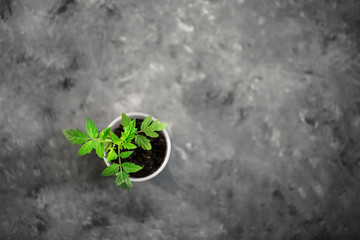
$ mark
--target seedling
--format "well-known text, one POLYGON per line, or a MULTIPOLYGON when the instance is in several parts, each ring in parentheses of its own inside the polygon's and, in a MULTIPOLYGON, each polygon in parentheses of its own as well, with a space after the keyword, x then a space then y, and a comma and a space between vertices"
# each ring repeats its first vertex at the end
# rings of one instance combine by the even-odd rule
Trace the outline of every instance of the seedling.
POLYGON ((76 130, 73 129, 63 130, 65 137, 73 144, 82 145, 77 155, 81 156, 90 153, 94 148, 97 154, 100 158, 104 158, 104 154, 107 153, 106 158, 108 163, 109 162, 118 158, 120 163, 114 163, 109 166, 102 172, 102 176, 110 176, 117 175, 115 182, 117 186, 130 191, 130 188, 133 187, 128 174, 140 171, 142 167, 133 163, 125 162, 121 164, 121 159, 127 158, 132 154, 134 149, 140 147, 145 150, 151 150, 152 148, 149 137, 154 138, 160 136, 155 132, 164 130, 168 123, 159 123, 159 120, 152 121, 152 116, 147 117, 142 121, 140 132, 136 127, 136 119, 131 120, 126 114, 122 113, 122 122, 123 130, 120 139, 116 134, 111 131, 111 127, 106 128, 99 133, 97 128, 92 120, 88 117, 86 124, 87 135, 78 129, 76 130), (146 136, 138 134, 143 132, 146 136))

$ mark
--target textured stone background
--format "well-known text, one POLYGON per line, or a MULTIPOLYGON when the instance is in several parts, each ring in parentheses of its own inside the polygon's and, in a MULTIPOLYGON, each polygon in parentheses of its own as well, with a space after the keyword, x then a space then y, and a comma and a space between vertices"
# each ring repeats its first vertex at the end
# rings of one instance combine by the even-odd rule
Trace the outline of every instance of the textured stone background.
POLYGON ((225 0, 221 1, 187 0, 0 0, 0 72, 0 239, 289 239, 359 239, 360 233, 360 31, 360 1, 298 0, 225 0), (143 111, 169 123, 168 129, 174 145, 168 167, 155 180, 135 185, 130 193, 117 189, 113 183, 114 179, 100 176, 105 164, 93 154, 83 157, 76 157, 78 148, 66 141, 60 130, 70 128, 84 129, 87 117, 91 117, 102 129, 122 112, 143 111))

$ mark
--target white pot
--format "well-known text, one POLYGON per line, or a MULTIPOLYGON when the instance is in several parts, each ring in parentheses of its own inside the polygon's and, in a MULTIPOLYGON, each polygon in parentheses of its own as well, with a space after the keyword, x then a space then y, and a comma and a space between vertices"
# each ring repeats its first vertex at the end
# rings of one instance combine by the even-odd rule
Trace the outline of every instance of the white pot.
MULTIPOLYGON (((130 177, 131 182, 141 182, 149 180, 155 177, 156 176, 164 169, 168 162, 170 155, 171 149, 171 145, 170 138, 166 129, 162 130, 164 134, 166 142, 166 151, 165 158, 162 164, 159 169, 150 175, 142 178, 134 178, 130 177)), ((130 113, 126 113, 126 115, 130 117, 132 120, 133 118, 140 119, 145 119, 145 118, 150 115, 144 113, 136 112, 132 112, 130 113)), ((121 124, 122 120, 122 116, 120 116, 114 120, 110 123, 108 127, 111 127, 112 132, 113 131, 121 124)), ((107 162, 106 156, 105 158, 104 156, 104 161, 107 166, 110 166, 111 164, 107 162)), ((152 116, 152 120, 156 120, 156 118, 152 116)))

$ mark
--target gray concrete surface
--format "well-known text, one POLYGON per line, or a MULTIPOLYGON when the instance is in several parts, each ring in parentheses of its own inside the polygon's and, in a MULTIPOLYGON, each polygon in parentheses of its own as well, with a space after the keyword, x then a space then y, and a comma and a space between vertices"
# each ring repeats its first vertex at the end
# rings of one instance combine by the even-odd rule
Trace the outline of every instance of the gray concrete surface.
POLYGON ((0 239, 243 239, 359 239, 360 233, 360 97, 360 29, 360 1, 232 0, 33 0, 29 1, 15 0, 10 2, 12 13, 6 5, 1 6, 0 37, 0 239), (93 154, 83 157, 76 157, 78 148, 66 141, 60 130, 70 128, 84 129, 86 118, 91 117, 102 129, 122 112, 143 111, 168 122, 173 145, 172 155, 165 171, 152 181, 135 185, 130 193, 117 189, 113 183, 114 179, 100 176, 105 164, 93 154))

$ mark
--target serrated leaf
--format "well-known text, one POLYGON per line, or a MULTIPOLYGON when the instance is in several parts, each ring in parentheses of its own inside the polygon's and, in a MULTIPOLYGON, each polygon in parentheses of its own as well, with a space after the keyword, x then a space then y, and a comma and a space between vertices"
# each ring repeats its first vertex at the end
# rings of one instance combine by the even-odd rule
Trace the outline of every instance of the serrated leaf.
POLYGON ((114 163, 114 164, 111 165, 104 170, 101 175, 104 176, 112 176, 116 174, 119 170, 119 164, 114 163))
POLYGON ((158 137, 159 136, 158 133, 157 133, 154 131, 150 129, 147 129, 143 132, 148 136, 154 138, 158 137))
POLYGON ((122 132, 121 140, 123 140, 125 142, 131 142, 131 141, 135 136, 135 134, 137 130, 136 128, 132 128, 132 126, 130 123, 128 127, 125 127, 124 132, 122 132))
POLYGON ((89 118, 87 119, 86 128, 87 132, 90 138, 97 138, 98 134, 98 129, 95 125, 93 121, 89 118))
POLYGON ((136 124, 136 118, 135 118, 130 122, 129 127, 131 129, 137 129, 135 128, 136 124))
POLYGON ((159 136, 155 131, 159 120, 155 120, 151 123, 152 116, 147 116, 149 117, 145 118, 143 122, 142 121, 141 129, 146 135, 150 137, 155 138, 159 136))
POLYGON ((132 151, 123 151, 125 152, 121 152, 120 155, 121 158, 127 158, 134 152, 132 151))
POLYGON ((69 130, 63 130, 63 132, 65 136, 72 144, 76 144, 80 145, 86 143, 89 139, 89 137, 84 133, 78 129, 77 130, 71 129, 67 129, 69 130))
POLYGON ((121 141, 120 141, 119 137, 114 133, 112 132, 110 133, 111 139, 115 144, 119 145, 121 141))
POLYGON ((120 171, 120 173, 119 171, 115 180, 115 183, 118 185, 125 182, 127 177, 128 179, 129 177, 129 176, 126 172, 122 171, 120 171))
POLYGON ((141 125, 141 129, 142 131, 146 130, 149 126, 149 124, 150 124, 152 120, 152 116, 150 115, 144 119, 141 125))
POLYGON ((111 162, 109 161, 113 160, 117 159, 118 155, 113 148, 112 148, 108 154, 106 158, 107 158, 107 162, 111 162))
POLYGON ((158 125, 159 120, 157 119, 153 121, 149 127, 150 129, 155 130, 157 125, 158 125))
POLYGON ((122 144, 125 149, 129 149, 129 150, 137 148, 137 146, 131 143, 125 142, 122 144))
POLYGON ((136 138, 135 137, 135 132, 134 134, 131 134, 124 140, 129 143, 133 140, 132 139, 136 138))
POLYGON ((133 119, 128 126, 128 130, 130 133, 130 135, 135 134, 137 132, 137 128, 135 127, 136 125, 136 119, 133 119))
POLYGON ((82 156, 91 152, 93 148, 93 144, 92 141, 90 141, 86 142, 84 145, 83 144, 79 150, 78 155, 81 156, 82 156))
POLYGON ((124 171, 128 173, 132 173, 137 172, 142 169, 144 168, 140 166, 133 163, 126 162, 125 161, 122 165, 124 171))
POLYGON ((145 150, 151 150, 152 148, 150 142, 151 141, 144 136, 142 135, 136 135, 135 140, 135 142, 137 145, 145 150))
POLYGON ((93 145, 96 150, 97 155, 101 158, 105 157, 104 156, 104 153, 105 149, 104 144, 97 141, 93 141, 93 145))
POLYGON ((122 121, 121 125, 124 127, 126 127, 130 124, 131 120, 125 113, 122 113, 122 121))
POLYGON ((122 188, 123 189, 130 191, 130 189, 132 186, 132 184, 129 177, 128 173, 127 173, 124 171, 120 171, 117 175, 115 182, 117 186, 122 188))
POLYGON ((125 141, 128 136, 129 136, 130 132, 129 132, 127 127, 126 126, 125 131, 122 132, 121 136, 121 140, 125 141))
POLYGON ((167 126, 169 124, 165 123, 159 123, 156 127, 155 131, 160 131, 164 130, 167 126))
POLYGON ((111 127, 107 127, 109 128, 105 128, 101 133, 100 131, 99 137, 100 139, 105 140, 109 134, 111 129, 111 127))

